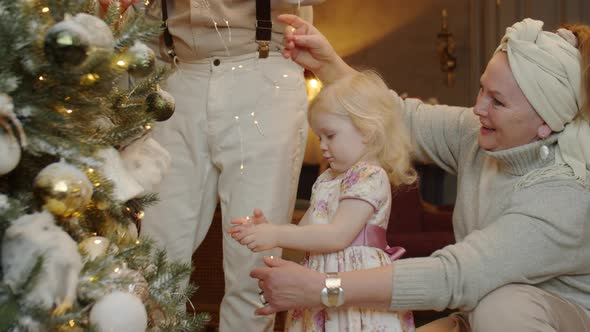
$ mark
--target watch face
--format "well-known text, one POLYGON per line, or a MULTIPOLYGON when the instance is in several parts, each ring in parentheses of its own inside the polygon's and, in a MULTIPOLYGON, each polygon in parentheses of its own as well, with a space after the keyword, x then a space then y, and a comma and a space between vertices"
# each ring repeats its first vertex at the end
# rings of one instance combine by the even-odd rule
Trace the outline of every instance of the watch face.
POLYGON ((329 290, 333 290, 334 289, 339 288, 341 283, 340 278, 326 278, 325 285, 329 290))
POLYGON ((338 275, 338 273, 327 273, 326 275, 325 284, 326 288, 331 289, 337 288, 341 287, 341 279, 338 275))
POLYGON ((322 289, 321 295, 321 299, 322 303, 328 307, 337 307, 343 303, 343 290, 341 287, 341 279, 337 273, 326 273, 325 285, 326 287, 322 289))

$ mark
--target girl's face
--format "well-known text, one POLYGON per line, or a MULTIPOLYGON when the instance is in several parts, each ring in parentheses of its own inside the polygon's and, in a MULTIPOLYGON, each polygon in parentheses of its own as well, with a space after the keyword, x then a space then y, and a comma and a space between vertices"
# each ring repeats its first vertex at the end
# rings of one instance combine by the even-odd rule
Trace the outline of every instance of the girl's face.
POLYGON ((332 171, 338 174, 343 173, 364 157, 366 152, 366 137, 356 128, 348 117, 324 111, 317 111, 312 114, 310 123, 311 127, 315 134, 319 136, 320 142, 320 148, 324 157, 328 162, 332 171))
POLYGON ((552 132, 530 104, 517 83, 510 68, 506 52, 498 52, 490 61, 485 71, 481 77, 481 87, 474 110, 475 115, 479 117, 481 125, 478 141, 481 148, 490 151, 498 151, 530 143, 540 138, 544 138, 552 132))

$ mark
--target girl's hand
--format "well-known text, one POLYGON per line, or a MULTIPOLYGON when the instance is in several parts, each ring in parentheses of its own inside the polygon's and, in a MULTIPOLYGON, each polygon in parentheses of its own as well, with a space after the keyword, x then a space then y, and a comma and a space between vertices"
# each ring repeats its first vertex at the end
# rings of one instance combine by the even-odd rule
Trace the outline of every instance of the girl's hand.
POLYGON ((240 243, 246 246, 254 252, 257 252, 271 249, 277 247, 277 238, 278 226, 270 224, 261 224, 257 225, 252 225, 247 231, 248 234, 241 239, 240 243))
POLYGON ((227 232, 236 240, 250 249, 254 252, 271 249, 277 246, 276 237, 277 227, 269 223, 263 213, 260 209, 254 209, 252 218, 248 217, 244 218, 235 218, 230 222, 234 225, 227 232))

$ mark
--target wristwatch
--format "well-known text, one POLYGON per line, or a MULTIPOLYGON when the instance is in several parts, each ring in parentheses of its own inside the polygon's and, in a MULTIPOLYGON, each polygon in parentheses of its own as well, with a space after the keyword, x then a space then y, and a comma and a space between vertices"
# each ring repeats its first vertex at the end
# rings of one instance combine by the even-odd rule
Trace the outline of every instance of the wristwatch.
POLYGON ((341 286, 341 279, 336 272, 327 272, 325 280, 325 286, 321 292, 321 302, 327 307, 337 307, 343 304, 344 301, 343 296, 343 290, 341 286))

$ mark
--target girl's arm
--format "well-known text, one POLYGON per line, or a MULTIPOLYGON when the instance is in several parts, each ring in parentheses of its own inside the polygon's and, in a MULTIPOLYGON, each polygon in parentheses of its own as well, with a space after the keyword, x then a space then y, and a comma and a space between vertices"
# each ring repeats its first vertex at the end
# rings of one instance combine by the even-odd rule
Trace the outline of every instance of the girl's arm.
MULTIPOLYGON (((331 223, 320 225, 319 224, 298 226, 294 225, 274 225, 267 222, 261 211, 255 209, 253 224, 242 220, 235 220, 231 222, 237 225, 230 228, 229 232, 232 237, 255 252, 278 247, 299 250, 321 252, 334 252, 344 249, 352 242, 368 221, 374 212, 373 206, 367 202, 357 199, 343 199, 340 203, 331 223)), ((302 220, 301 225, 307 222, 309 209, 302 220)))
POLYGON ((334 252, 347 248, 366 224, 374 212, 373 206, 364 201, 356 199, 345 199, 341 201, 332 221, 330 224, 318 224, 298 226, 292 225, 275 225, 276 229, 277 246, 283 248, 319 252, 334 252))

